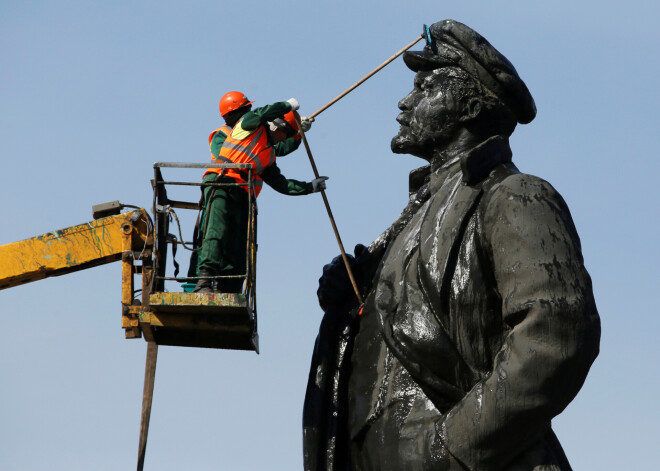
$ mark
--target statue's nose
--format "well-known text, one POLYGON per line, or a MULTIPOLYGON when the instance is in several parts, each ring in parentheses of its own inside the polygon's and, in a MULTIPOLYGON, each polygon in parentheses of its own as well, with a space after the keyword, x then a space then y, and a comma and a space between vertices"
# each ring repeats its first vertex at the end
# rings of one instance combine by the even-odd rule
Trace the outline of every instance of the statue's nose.
POLYGON ((411 109, 412 98, 413 92, 412 92, 398 102, 398 108, 403 111, 406 111, 411 109))

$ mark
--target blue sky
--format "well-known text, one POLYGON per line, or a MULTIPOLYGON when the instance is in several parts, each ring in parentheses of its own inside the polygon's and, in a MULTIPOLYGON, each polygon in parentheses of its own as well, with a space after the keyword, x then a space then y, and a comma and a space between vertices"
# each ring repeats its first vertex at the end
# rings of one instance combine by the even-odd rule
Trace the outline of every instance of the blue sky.
MULTIPOLYGON (((154 161, 204 162, 208 159, 207 134, 220 124, 216 102, 225 91, 239 89, 260 105, 296 96, 303 114, 311 114, 417 36, 423 24, 453 18, 475 28, 512 61, 536 100, 538 116, 530 125, 519 126, 510 141, 518 168, 549 180, 566 199, 580 235, 603 326, 601 352, 581 392, 553 425, 575 469, 648 469, 655 460, 660 386, 654 367, 660 355, 658 307, 658 160, 659 56, 658 8, 642 1, 462 2, 345 1, 192 2, 152 1, 5 1, 0 4, 0 201, 0 245, 90 220, 92 204, 114 200, 150 208, 152 167, 154 161)), ((322 266, 339 253, 319 195, 291 199, 266 188, 259 198, 258 296, 261 354, 166 347, 160 349, 145 470, 301 469, 301 411, 311 352, 321 316, 314 294, 322 266)), ((0 468, 4 470, 111 470, 132 468, 136 458, 146 343, 122 338, 119 264, 113 264, 0 292, 0 468)), ((394 220, 406 203, 407 172, 423 163, 414 157, 391 154, 388 143, 397 130, 397 102, 411 90, 413 77, 400 58, 319 117, 308 136, 321 174, 330 176, 327 193, 346 247, 369 243, 394 220)), ((313 174, 303 150, 281 159, 280 167, 288 177, 309 180, 313 174)), ((193 215, 182 218, 191 231, 193 215)), ((197 172, 182 176, 197 181, 197 172)), ((187 266, 187 253, 177 259, 187 266)))

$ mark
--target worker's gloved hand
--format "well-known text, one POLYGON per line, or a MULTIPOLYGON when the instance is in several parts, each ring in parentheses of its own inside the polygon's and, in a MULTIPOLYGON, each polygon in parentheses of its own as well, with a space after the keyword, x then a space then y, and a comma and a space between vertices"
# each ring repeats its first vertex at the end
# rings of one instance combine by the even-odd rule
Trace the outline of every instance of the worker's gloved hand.
POLYGON ((295 111, 299 109, 299 103, 295 98, 291 98, 288 100, 285 101, 290 104, 292 108, 293 111, 295 111))
POLYGON ((311 181, 313 188, 313 193, 315 193, 326 189, 326 185, 325 181, 329 179, 329 177, 322 176, 320 177, 315 179, 311 181))
POLYGON ((301 127, 303 132, 306 132, 310 130, 313 122, 314 122, 314 118, 310 118, 303 116, 301 119, 301 127))
MULTIPOLYGON (((338 255, 328 264, 323 267, 323 274, 319 281, 319 287, 317 291, 320 306, 324 311, 331 307, 336 307, 357 305, 357 299, 342 257, 338 255)), ((372 279, 378 265, 378 261, 363 244, 357 244, 354 250, 354 256, 347 254, 348 262, 362 296, 364 299, 371 287, 372 279)))

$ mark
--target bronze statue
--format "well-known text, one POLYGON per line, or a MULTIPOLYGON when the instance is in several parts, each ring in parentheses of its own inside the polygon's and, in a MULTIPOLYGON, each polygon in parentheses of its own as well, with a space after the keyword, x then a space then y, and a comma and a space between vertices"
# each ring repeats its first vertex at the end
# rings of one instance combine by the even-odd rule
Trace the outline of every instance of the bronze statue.
POLYGON ((393 152, 421 157, 430 164, 411 173, 409 202, 398 219, 370 247, 357 246, 351 262, 366 302, 359 311, 340 257, 324 267, 318 293, 324 315, 313 356, 303 416, 305 470, 526 470, 571 470, 569 463, 551 428, 551 419, 564 409, 580 389, 599 350, 600 324, 589 276, 583 264, 580 241, 564 200, 547 181, 519 172, 513 162, 508 140, 517 123, 528 124, 537 114, 533 99, 511 63, 478 33, 460 23, 448 19, 430 26, 431 40, 422 51, 404 53, 405 64, 416 73, 412 92, 399 102, 401 130, 391 143, 393 152))

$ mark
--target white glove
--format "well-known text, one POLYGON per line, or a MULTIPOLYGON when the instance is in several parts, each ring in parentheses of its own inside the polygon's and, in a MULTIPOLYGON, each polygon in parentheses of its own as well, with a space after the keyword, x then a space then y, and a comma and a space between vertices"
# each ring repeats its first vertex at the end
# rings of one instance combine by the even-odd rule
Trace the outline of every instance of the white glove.
POLYGON ((301 117, 301 127, 303 132, 306 132, 310 130, 313 122, 314 122, 314 118, 301 117))
POLYGON ((330 177, 321 176, 321 177, 315 179, 311 182, 313 186, 313 192, 315 193, 326 189, 326 185, 325 181, 330 177))
POLYGON ((295 111, 299 109, 299 103, 295 98, 291 98, 288 100, 285 101, 290 104, 292 108, 293 111, 295 111))

